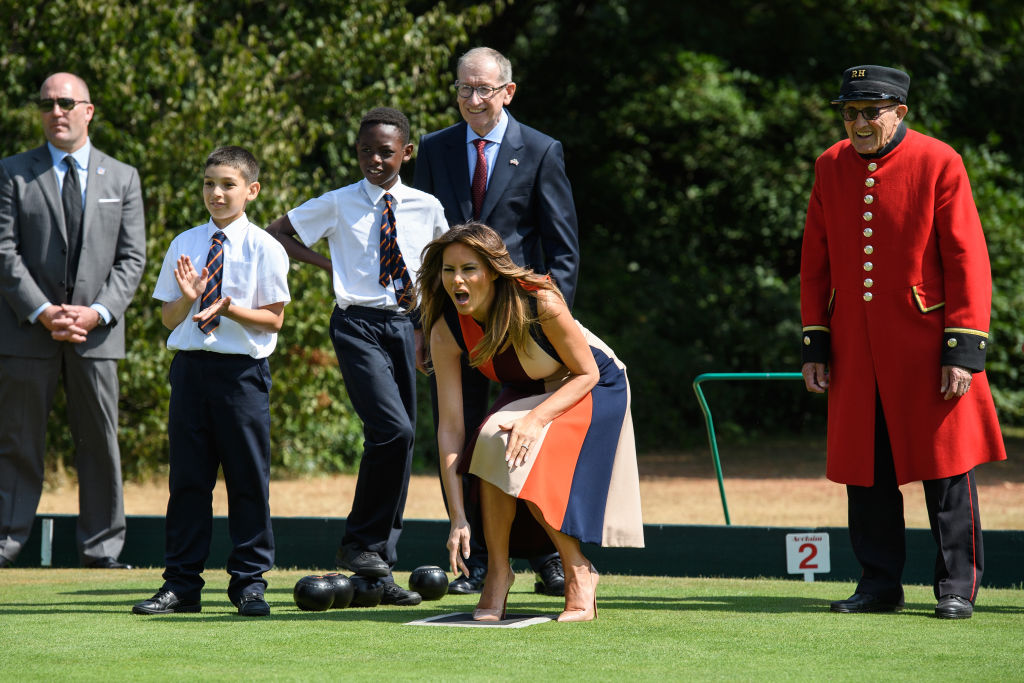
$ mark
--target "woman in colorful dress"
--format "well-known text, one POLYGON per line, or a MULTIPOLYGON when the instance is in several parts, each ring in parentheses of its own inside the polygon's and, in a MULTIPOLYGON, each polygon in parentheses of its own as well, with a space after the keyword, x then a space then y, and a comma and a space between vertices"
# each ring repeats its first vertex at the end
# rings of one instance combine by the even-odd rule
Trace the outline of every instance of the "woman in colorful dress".
POLYGON ((485 538, 489 552, 487 578, 473 618, 480 621, 502 621, 514 575, 509 563, 510 550, 536 549, 536 539, 546 537, 560 553, 566 574, 565 607, 558 621, 588 621, 596 618, 597 571, 580 549, 581 541, 608 547, 644 547, 635 450, 625 369, 610 349, 573 319, 564 299, 550 279, 513 263, 498 233, 481 223, 471 223, 454 227, 425 247, 418 285, 423 329, 437 383, 439 419, 438 444, 451 528, 448 543, 452 571, 466 571, 470 534, 463 502, 461 473, 469 472, 478 483, 485 538), (503 386, 487 418, 474 435, 466 435, 462 411, 460 357, 468 352, 472 366, 503 386))

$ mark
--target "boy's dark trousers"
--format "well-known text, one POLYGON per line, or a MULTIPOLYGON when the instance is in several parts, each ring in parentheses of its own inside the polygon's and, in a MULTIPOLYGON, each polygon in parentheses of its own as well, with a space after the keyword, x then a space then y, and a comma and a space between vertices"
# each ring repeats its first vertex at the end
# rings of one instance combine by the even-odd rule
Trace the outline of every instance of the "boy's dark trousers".
POLYGON ((269 505, 270 437, 269 395, 271 380, 268 361, 247 356, 199 351, 178 351, 170 366, 171 395, 169 408, 170 490, 166 522, 166 553, 165 586, 183 600, 199 600, 204 581, 200 576, 209 553, 212 528, 212 492, 216 483, 218 466, 222 466, 228 498, 229 532, 233 548, 225 566, 230 576, 228 595, 235 604, 244 592, 264 592, 266 582, 262 575, 274 565, 274 544, 269 505))
POLYGON ((342 546, 377 552, 388 565, 393 567, 397 560, 397 543, 401 531, 411 469, 416 416, 415 346, 411 319, 406 314, 359 306, 351 306, 343 310, 336 306, 331 318, 330 332, 349 398, 364 427, 364 447, 351 510, 348 516, 342 546))

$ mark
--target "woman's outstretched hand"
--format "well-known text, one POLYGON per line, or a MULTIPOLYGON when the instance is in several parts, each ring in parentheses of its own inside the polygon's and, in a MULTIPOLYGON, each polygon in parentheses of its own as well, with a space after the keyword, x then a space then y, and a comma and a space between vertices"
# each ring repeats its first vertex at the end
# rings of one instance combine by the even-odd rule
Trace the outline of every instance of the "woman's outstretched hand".
POLYGON ((471 575, 464 561, 470 557, 470 527, 465 520, 452 521, 447 547, 450 555, 450 563, 452 572, 458 575, 460 572, 466 576, 471 575))

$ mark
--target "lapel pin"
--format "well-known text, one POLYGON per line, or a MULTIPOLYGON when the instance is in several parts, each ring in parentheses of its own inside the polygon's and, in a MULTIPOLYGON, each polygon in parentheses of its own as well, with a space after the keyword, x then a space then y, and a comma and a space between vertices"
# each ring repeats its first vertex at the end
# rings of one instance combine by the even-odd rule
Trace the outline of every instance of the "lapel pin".
POLYGON ((519 164, 519 160, 516 158, 512 158, 509 163, 511 164, 509 165, 518 166, 519 164))
POLYGON ((97 175, 104 175, 106 171, 105 167, 99 166, 97 169, 97 175))

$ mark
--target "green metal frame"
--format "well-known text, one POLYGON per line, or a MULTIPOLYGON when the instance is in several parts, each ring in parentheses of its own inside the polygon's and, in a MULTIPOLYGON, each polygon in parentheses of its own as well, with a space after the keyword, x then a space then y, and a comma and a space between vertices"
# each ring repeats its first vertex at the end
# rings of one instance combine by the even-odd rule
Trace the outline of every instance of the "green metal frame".
POLYGON ((704 416, 711 451, 716 473, 726 525, 731 525, 731 519, 729 514, 719 453, 710 409, 701 388, 701 384, 708 381, 737 380, 779 380, 802 379, 802 374, 798 372, 741 372, 737 373, 704 373, 697 376, 692 384, 704 416))

